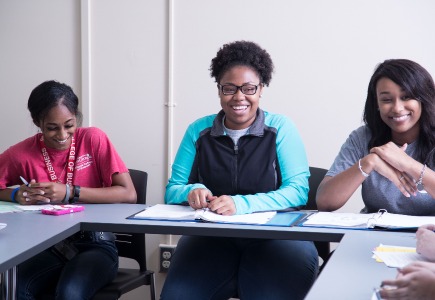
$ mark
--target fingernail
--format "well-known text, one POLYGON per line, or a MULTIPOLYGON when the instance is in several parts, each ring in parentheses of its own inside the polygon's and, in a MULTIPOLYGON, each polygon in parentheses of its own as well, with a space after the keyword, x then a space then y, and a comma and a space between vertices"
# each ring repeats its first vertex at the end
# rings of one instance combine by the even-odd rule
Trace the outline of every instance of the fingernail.
POLYGON ((24 197, 27 196, 27 192, 23 192, 23 195, 24 197))
POLYGON ((25 201, 28 202, 31 200, 29 198, 25 198, 25 201))

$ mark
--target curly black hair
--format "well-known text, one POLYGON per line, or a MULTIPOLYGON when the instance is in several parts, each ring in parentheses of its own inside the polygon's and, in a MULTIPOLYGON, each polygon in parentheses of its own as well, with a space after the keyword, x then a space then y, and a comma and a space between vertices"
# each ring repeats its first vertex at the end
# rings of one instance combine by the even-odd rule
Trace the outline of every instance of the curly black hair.
POLYGON ((254 42, 246 41, 236 41, 222 46, 217 53, 216 57, 212 59, 210 67, 210 74, 212 78, 213 76, 218 84, 226 71, 235 66, 246 66, 252 68, 259 76, 262 84, 268 86, 271 80, 274 67, 271 57, 267 52, 254 42))

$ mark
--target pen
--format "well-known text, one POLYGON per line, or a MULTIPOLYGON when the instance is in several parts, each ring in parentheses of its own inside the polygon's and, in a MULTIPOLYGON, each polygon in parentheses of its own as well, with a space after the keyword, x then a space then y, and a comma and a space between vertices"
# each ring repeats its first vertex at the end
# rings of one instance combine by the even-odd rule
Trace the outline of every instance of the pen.
MULTIPOLYGON (((376 300, 382 300, 382 298, 380 294, 380 288, 374 288, 374 296, 376 296, 376 300)), ((372 298, 373 300, 373 297, 372 298)))
POLYGON ((21 175, 20 177, 21 181, 27 186, 29 186, 29 184, 21 175))

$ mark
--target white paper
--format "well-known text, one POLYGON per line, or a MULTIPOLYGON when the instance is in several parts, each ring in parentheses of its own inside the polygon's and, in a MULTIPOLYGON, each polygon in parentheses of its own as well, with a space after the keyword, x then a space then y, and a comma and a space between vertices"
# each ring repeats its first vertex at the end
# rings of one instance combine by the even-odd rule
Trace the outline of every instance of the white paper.
POLYGON ((15 203, 3 201, 0 201, 0 213, 20 212, 22 211, 16 207, 17 205, 15 203))
POLYGON ((39 211, 45 209, 52 209, 54 205, 48 204, 45 205, 16 205, 16 209, 17 208, 23 211, 39 211))
POLYGON ((388 213, 384 213, 381 217, 378 218, 376 222, 376 226, 388 228, 417 228, 422 225, 429 224, 435 224, 435 216, 414 216, 388 213))
POLYGON ((382 213, 372 213, 370 214, 354 213, 324 212, 318 212, 309 216, 308 220, 303 223, 303 226, 313 226, 355 228, 370 228, 377 227, 394 229, 395 228, 410 228, 415 229, 424 224, 435 224, 435 216, 414 216, 398 214, 394 214, 386 212, 382 213))
POLYGON ((135 215, 135 218, 153 219, 170 220, 190 220, 192 221, 200 219, 211 222, 239 223, 248 224, 266 224, 276 213, 275 211, 271 212, 266 212, 238 215, 226 216, 220 215, 205 209, 194 210, 189 206, 174 205, 160 204, 156 204, 135 215))
POLYGON ((315 226, 338 227, 349 227, 366 228, 368 223, 369 219, 373 218, 374 214, 347 213, 325 212, 318 212, 312 215, 302 224, 305 226, 315 226))
POLYGON ((164 219, 185 220, 194 220, 195 216, 195 210, 190 207, 191 206, 172 205, 156 204, 139 213, 134 216, 141 218, 160 219, 164 219))
POLYGON ((413 262, 418 261, 430 261, 423 256, 415 252, 400 252, 378 251, 373 251, 374 254, 380 259, 389 267, 397 268, 401 268, 413 262))
POLYGON ((255 224, 265 224, 274 217, 276 213, 275 211, 267 212, 254 213, 250 214, 236 215, 226 216, 217 214, 208 210, 201 210, 197 212, 197 218, 207 221, 214 222, 232 223, 255 224))

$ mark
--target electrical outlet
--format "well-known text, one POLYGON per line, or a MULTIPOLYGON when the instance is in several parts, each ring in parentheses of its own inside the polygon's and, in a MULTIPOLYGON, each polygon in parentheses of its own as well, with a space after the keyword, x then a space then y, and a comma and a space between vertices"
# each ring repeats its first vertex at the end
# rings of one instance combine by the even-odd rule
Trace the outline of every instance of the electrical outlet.
POLYGON ((160 257, 159 255, 160 264, 160 268, 159 272, 163 273, 167 272, 170 266, 173 255, 175 253, 176 245, 159 244, 160 252, 160 257))

